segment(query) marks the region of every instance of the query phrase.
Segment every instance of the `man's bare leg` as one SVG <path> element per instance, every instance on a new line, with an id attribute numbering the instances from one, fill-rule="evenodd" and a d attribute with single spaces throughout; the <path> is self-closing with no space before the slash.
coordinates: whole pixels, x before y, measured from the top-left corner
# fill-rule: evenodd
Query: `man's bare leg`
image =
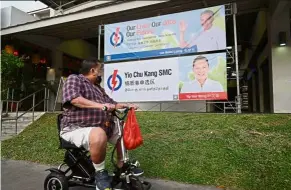
<path id="1" fill-rule="evenodd" d="M 90 147 L 89 148 L 91 159 L 93 163 L 96 170 L 97 171 L 105 168 L 105 158 L 106 154 L 107 138 L 105 131 L 101 128 L 99 127 L 95 127 L 97 128 L 92 129 L 90 133 L 89 140 Z"/>
<path id="2" fill-rule="evenodd" d="M 91 131 L 89 137 L 89 141 L 90 145 L 89 150 L 91 155 L 91 159 L 93 163 L 93 165 L 96 171 L 95 177 L 96 185 L 96 190 L 102 190 L 109 189 L 111 190 L 111 180 L 112 180 L 109 176 L 107 170 L 105 170 L 105 161 L 107 142 L 107 136 L 105 132 L 102 128 L 98 127 L 91 129 Z"/>

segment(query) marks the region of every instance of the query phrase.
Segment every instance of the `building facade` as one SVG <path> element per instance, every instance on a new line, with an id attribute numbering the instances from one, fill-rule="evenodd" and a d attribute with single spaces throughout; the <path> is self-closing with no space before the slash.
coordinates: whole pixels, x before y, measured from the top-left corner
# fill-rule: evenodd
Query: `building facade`
<path id="1" fill-rule="evenodd" d="M 45 56 L 50 60 L 47 69 L 45 78 L 58 84 L 61 77 L 78 71 L 78 65 L 82 59 L 92 56 L 103 58 L 103 38 L 98 38 L 99 26 L 101 25 L 145 18 L 224 4 L 230 4 L 228 0 L 218 0 L 190 1 L 186 0 L 178 1 L 77 1 L 62 5 L 59 1 L 46 1 L 41 1 L 49 6 L 48 8 L 28 13 L 24 13 L 12 7 L 2 10 L 1 34 L 2 42 L 11 43 L 11 39 L 23 41 L 48 50 Z M 291 25 L 291 1 L 283 0 L 266 1 L 254 0 L 245 1 L 236 0 L 237 9 L 236 20 L 238 51 L 239 76 L 242 96 L 245 107 L 245 112 L 272 113 L 291 113 L 291 39 L 290 29 Z M 166 111 L 215 112 L 225 111 L 224 107 L 228 102 L 216 103 L 205 101 L 190 101 L 184 102 L 139 103 L 143 110 Z M 228 67 L 228 82 L 229 102 L 235 102 L 236 98 L 236 82 L 233 76 L 237 75 L 234 62 L 230 61 Z M 231 13 L 227 19 L 227 46 L 234 50 L 233 16 Z M 230 106 L 229 112 L 237 111 Z M 51 110 L 54 104 L 52 100 Z"/>

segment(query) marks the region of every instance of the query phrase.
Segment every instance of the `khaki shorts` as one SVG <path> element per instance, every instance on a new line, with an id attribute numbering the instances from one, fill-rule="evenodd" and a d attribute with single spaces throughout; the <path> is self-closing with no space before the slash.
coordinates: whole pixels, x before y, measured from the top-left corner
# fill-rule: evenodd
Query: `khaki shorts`
<path id="1" fill-rule="evenodd" d="M 89 151 L 89 136 L 92 129 L 96 127 L 86 127 L 84 128 L 78 128 L 72 131 L 61 131 L 60 136 L 65 140 L 71 143 L 80 148 L 81 147 L 82 147 Z M 115 125 L 112 135 L 108 140 L 108 142 L 115 145 L 119 137 L 120 137 L 118 133 L 119 133 L 118 127 Z"/>

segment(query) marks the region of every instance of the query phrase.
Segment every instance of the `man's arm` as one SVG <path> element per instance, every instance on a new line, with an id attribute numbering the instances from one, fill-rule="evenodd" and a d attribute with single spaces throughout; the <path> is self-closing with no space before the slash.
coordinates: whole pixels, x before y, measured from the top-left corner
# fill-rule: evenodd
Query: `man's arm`
<path id="1" fill-rule="evenodd" d="M 103 93 L 106 98 L 106 102 L 107 102 L 113 106 L 114 106 L 114 109 L 121 109 L 129 107 L 133 107 L 135 109 L 139 108 L 138 107 L 138 106 L 131 104 L 125 104 L 119 103 L 115 101 L 106 93 L 104 88 L 103 88 L 99 85 L 96 86 L 103 92 Z"/>
<path id="2" fill-rule="evenodd" d="M 225 49 L 226 47 L 226 33 L 222 30 L 218 29 L 216 32 L 217 44 L 218 47 L 216 48 L 221 49 Z"/>
<path id="3" fill-rule="evenodd" d="M 133 108 L 137 109 L 137 106 L 132 104 L 127 104 L 119 103 L 115 101 L 106 94 L 107 98 L 108 98 L 109 102 L 110 103 L 114 105 L 115 105 L 115 109 L 121 109 L 129 107 L 133 107 Z"/>
<path id="4" fill-rule="evenodd" d="M 109 102 L 110 103 L 114 105 L 115 105 L 115 109 L 122 109 L 127 107 L 131 107 L 130 106 L 129 104 L 125 104 L 119 103 L 115 101 L 106 94 L 107 98 L 108 98 Z"/>
<path id="5" fill-rule="evenodd" d="M 77 107 L 82 108 L 97 108 L 101 109 L 105 106 L 109 107 L 107 106 L 109 105 L 102 104 L 95 102 L 91 101 L 80 96 L 76 98 L 74 98 L 71 102 L 71 104 Z"/>
<path id="6" fill-rule="evenodd" d="M 187 27 L 187 23 L 186 25 L 185 21 L 180 21 L 180 28 L 179 26 L 180 32 L 180 48 L 184 48 L 188 46 L 187 42 L 185 40 L 185 32 Z"/>
<path id="7" fill-rule="evenodd" d="M 127 104 L 119 103 L 115 101 L 106 94 L 107 98 L 108 98 L 109 102 L 110 103 L 114 105 L 115 105 L 115 109 L 121 109 L 129 107 L 133 107 L 135 109 L 139 108 L 135 105 L 133 104 Z"/>
<path id="8" fill-rule="evenodd" d="M 116 105 L 116 109 L 120 109 L 128 107 L 130 107 L 130 105 L 128 104 L 117 103 Z"/>

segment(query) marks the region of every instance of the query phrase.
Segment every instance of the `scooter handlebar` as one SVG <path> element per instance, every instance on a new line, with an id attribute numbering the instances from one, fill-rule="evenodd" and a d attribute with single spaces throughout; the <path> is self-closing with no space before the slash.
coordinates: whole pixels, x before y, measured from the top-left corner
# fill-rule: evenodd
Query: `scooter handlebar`
<path id="1" fill-rule="evenodd" d="M 112 110 L 114 111 L 121 114 L 126 112 L 126 113 L 132 108 L 130 107 L 125 107 L 127 108 L 120 109 L 116 109 Z"/>
<path id="2" fill-rule="evenodd" d="M 128 111 L 132 108 L 129 107 L 125 107 L 127 108 L 122 109 L 124 110 L 118 109 L 113 110 L 113 115 L 119 119 L 120 120 L 124 120 L 128 113 Z"/>
<path id="3" fill-rule="evenodd" d="M 118 119 L 122 120 L 126 117 L 129 110 L 133 108 L 130 107 L 126 107 L 122 109 L 115 109 L 111 111 L 115 117 L 116 116 Z M 108 107 L 104 106 L 103 109 L 104 111 L 108 111 Z M 123 116 L 120 116 L 121 115 Z"/>

